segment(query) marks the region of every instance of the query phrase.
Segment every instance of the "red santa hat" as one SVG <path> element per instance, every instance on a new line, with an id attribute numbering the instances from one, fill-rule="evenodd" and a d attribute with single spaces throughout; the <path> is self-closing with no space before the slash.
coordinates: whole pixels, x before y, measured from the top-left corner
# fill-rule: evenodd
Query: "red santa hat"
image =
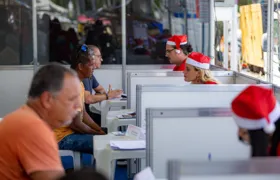
<path id="1" fill-rule="evenodd" d="M 168 39 L 167 44 L 169 45 L 176 46 L 176 52 L 179 53 L 180 53 L 180 46 L 186 44 L 187 44 L 187 36 L 185 35 L 174 35 Z"/>
<path id="2" fill-rule="evenodd" d="M 264 87 L 256 86 L 252 85 L 247 88 L 243 91 L 232 101 L 231 106 L 233 114 L 233 118 L 234 118 L 238 126 L 245 129 L 252 130 L 264 129 L 265 133 L 273 133 L 275 129 L 274 123 L 279 119 L 280 115 L 280 107 L 274 95 L 272 90 Z"/>
<path id="3" fill-rule="evenodd" d="M 208 69 L 210 68 L 210 64 L 211 58 L 200 53 L 196 52 L 193 52 L 189 54 L 187 59 L 186 63 L 199 68 L 204 69 Z"/>

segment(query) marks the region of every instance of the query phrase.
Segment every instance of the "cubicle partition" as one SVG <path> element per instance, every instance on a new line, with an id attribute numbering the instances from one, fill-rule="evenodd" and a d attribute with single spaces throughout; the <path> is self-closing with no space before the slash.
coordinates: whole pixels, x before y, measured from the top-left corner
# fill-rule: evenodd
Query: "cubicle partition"
<path id="1" fill-rule="evenodd" d="M 101 69 L 95 69 L 94 74 L 100 83 L 100 84 L 106 88 L 111 84 L 113 88 L 120 88 L 127 92 L 127 74 L 132 72 L 135 73 L 139 73 L 143 72 L 147 73 L 149 72 L 153 73 L 160 72 L 173 72 L 173 70 L 165 67 L 167 65 L 127 65 L 125 71 L 125 77 L 122 77 L 122 66 L 120 65 L 102 65 Z M 226 70 L 220 67 L 215 66 L 211 65 L 210 69 L 213 71 L 226 71 Z M 122 84 L 125 83 L 124 85 Z"/>
<path id="2" fill-rule="evenodd" d="M 2 69 L 0 71 L 0 85 L 1 83 L 0 90 L 0 117 L 3 117 L 10 112 L 15 110 L 25 103 L 26 103 L 28 93 L 32 77 L 33 77 L 33 69 L 30 65 L 26 67 L 16 68 L 17 67 L 12 68 Z"/>
<path id="3" fill-rule="evenodd" d="M 147 72 L 143 73 L 128 73 L 127 76 L 127 85 L 128 83 L 127 90 L 127 105 L 128 109 L 136 109 L 136 87 L 138 84 L 147 85 L 151 84 L 155 85 L 160 84 L 181 85 L 187 85 L 191 83 L 189 83 L 184 81 L 183 73 L 181 72 Z"/>
<path id="4" fill-rule="evenodd" d="M 233 160 L 241 160 L 250 158 L 250 146 L 240 142 L 237 136 L 238 129 L 232 117 L 231 109 L 227 108 L 148 108 L 146 112 L 147 122 L 146 147 L 146 165 L 152 168 L 156 178 L 166 178 L 167 161 L 171 159 L 183 159 L 189 161 L 206 161 Z"/>
<path id="5" fill-rule="evenodd" d="M 186 160 L 170 160 L 168 163 L 168 168 L 167 172 L 168 176 L 168 180 L 276 180 L 280 178 L 280 162 L 279 158 L 252 158 L 254 159 L 246 160 L 223 161 L 215 162 L 207 162 L 203 161 L 197 162 L 193 162 Z"/>
<path id="6" fill-rule="evenodd" d="M 31 79 L 34 73 L 34 66 L 30 65 L 24 66 L 0 66 L 0 82 L 1 86 L 0 93 L 1 91 L 0 101 L 0 106 L 2 107 L 0 110 L 0 116 L 3 117 L 3 116 L 19 107 L 21 104 L 25 103 L 26 98 Z M 123 83 L 126 83 L 126 77 L 122 77 L 122 65 L 102 65 L 101 69 L 97 69 L 94 73 L 99 83 L 107 89 L 110 83 L 113 88 L 123 88 Z M 172 71 L 172 69 L 164 69 L 163 65 L 126 65 L 126 72 L 144 72 L 148 71 L 155 72 L 165 72 Z M 255 84 L 260 83 L 260 80 L 242 74 L 234 71 L 234 84 Z M 211 70 L 218 71 L 224 71 L 224 69 L 215 66 L 211 66 Z M 124 85 L 126 88 L 126 84 Z"/>
<path id="7" fill-rule="evenodd" d="M 247 84 L 224 84 L 220 85 L 171 85 L 137 85 L 136 97 L 137 99 L 136 109 L 137 113 L 136 121 L 136 125 L 144 128 L 146 127 L 145 122 L 146 116 L 145 118 L 146 108 L 156 108 L 173 107 L 196 108 L 214 108 L 223 107 L 221 108 L 229 107 L 232 100 L 243 90 L 249 85 Z M 272 85 L 266 84 L 259 84 L 255 86 L 259 86 L 272 88 Z"/>
<path id="8" fill-rule="evenodd" d="M 147 85 L 151 84 L 155 85 L 160 84 L 180 85 L 189 84 L 189 83 L 184 81 L 184 76 L 182 72 L 142 72 L 134 73 L 131 72 L 127 74 L 127 85 L 128 83 L 127 89 L 128 101 L 128 105 L 127 105 L 129 109 L 135 109 L 136 107 L 136 85 Z M 213 74 L 221 83 L 226 84 L 234 84 L 234 73 L 231 71 L 212 71 Z"/>

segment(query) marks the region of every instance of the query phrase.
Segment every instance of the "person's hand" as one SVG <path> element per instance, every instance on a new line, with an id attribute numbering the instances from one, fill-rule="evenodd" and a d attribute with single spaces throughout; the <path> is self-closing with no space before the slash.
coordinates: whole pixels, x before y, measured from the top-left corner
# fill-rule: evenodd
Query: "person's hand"
<path id="1" fill-rule="evenodd" d="M 98 131 L 99 135 L 105 135 L 106 133 L 102 130 L 100 130 Z"/>
<path id="2" fill-rule="evenodd" d="M 117 98 L 121 97 L 121 95 L 123 92 L 123 91 L 119 89 L 113 90 L 112 91 L 111 85 L 109 85 L 108 94 L 108 99 Z"/>
<path id="3" fill-rule="evenodd" d="M 108 94 L 112 91 L 112 87 L 110 83 L 109 86 L 107 94 Z"/>
<path id="4" fill-rule="evenodd" d="M 246 143 L 250 143 L 250 138 L 247 130 L 242 128 L 239 128 L 238 131 L 238 136 L 242 138 L 242 140 L 246 142 Z"/>

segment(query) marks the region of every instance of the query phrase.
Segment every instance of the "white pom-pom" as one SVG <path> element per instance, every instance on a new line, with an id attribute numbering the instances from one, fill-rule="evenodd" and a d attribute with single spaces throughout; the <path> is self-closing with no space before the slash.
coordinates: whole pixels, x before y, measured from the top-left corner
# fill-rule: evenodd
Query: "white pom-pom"
<path id="1" fill-rule="evenodd" d="M 274 123 L 272 123 L 268 124 L 268 125 L 264 127 L 264 131 L 269 134 L 273 133 L 275 131 L 275 127 Z"/>

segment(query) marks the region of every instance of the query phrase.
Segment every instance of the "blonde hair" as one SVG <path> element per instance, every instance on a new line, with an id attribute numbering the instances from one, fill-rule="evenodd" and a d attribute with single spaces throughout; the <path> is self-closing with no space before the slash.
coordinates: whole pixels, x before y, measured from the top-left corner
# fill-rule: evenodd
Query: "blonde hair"
<path id="1" fill-rule="evenodd" d="M 196 79 L 203 83 L 210 81 L 215 82 L 218 84 L 220 84 L 220 83 L 219 81 L 215 79 L 210 70 L 206 69 L 202 69 L 197 67 L 194 67 L 195 71 L 199 71 L 200 73 L 200 75 L 199 79 Z"/>

